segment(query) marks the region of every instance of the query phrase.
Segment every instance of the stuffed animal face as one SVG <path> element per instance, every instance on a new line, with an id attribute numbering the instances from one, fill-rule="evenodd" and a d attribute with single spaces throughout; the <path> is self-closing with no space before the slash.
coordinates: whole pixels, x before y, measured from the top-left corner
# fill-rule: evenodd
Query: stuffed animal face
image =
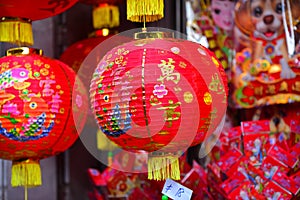
<path id="1" fill-rule="evenodd" d="M 254 31 L 255 37 L 261 38 L 268 41 L 272 41 L 273 40 L 283 33 L 284 30 L 283 25 L 283 17 L 282 13 L 284 12 L 284 8 L 285 6 L 283 5 L 281 0 L 251 0 L 250 9 L 251 16 L 251 20 L 253 24 L 255 29 Z"/>

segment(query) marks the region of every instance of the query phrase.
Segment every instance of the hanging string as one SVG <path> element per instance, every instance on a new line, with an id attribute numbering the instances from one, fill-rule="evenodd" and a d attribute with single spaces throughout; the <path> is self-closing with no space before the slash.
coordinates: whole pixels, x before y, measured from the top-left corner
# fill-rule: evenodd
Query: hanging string
<path id="1" fill-rule="evenodd" d="M 26 186 L 24 186 L 24 200 L 28 200 L 28 187 Z"/>
<path id="2" fill-rule="evenodd" d="M 143 29 L 146 30 L 146 16 L 145 12 L 146 14 L 145 7 L 145 3 L 143 6 L 144 15 L 143 16 L 143 27 L 144 25 Z"/>

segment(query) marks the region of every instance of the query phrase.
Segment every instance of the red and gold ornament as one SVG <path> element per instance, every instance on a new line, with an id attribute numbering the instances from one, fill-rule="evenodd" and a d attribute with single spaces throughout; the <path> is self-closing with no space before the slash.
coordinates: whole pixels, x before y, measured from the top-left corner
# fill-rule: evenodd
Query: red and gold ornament
<path id="1" fill-rule="evenodd" d="M 0 37 L 0 42 L 7 42 L 24 45 L 33 45 L 33 40 L 31 24 L 32 21 L 39 20 L 54 16 L 59 14 L 65 11 L 74 5 L 78 0 L 26 0 L 28 1 L 18 0 L 9 1 L 5 0 L 0 0 Z"/>
<path id="2" fill-rule="evenodd" d="M 13 186 L 28 186 L 32 187 L 41 185 L 41 173 L 38 160 L 48 157 L 56 155 L 68 149 L 76 140 L 83 126 L 75 128 L 76 118 L 74 122 L 72 111 L 72 106 L 77 108 L 77 110 L 82 110 L 87 108 L 87 104 L 84 103 L 84 93 L 77 84 L 73 91 L 73 87 L 75 80 L 75 73 L 66 65 L 59 61 L 42 56 L 42 51 L 25 47 L 7 50 L 7 56 L 0 58 L 0 158 L 13 161 L 11 182 Z M 75 117 L 85 120 L 85 112 L 75 112 Z M 75 97 L 77 97 L 77 101 L 72 102 L 72 92 Z"/>
<path id="3" fill-rule="evenodd" d="M 227 104 L 227 79 L 221 64 L 212 53 L 201 45 L 186 40 L 170 38 L 153 38 L 151 39 L 140 39 L 115 47 L 104 56 L 96 69 L 91 83 L 90 92 L 92 108 L 99 126 L 105 135 L 125 150 L 136 152 L 140 150 L 148 151 L 148 175 L 149 179 L 161 180 L 170 177 L 174 179 L 179 179 L 180 175 L 178 163 L 178 151 L 185 150 L 188 146 L 198 144 L 215 130 L 224 117 Z"/>

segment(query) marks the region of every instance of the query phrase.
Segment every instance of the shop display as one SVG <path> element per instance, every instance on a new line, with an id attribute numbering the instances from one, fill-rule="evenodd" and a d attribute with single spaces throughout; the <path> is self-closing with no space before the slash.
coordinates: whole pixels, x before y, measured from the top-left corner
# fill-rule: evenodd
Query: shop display
<path id="1" fill-rule="evenodd" d="M 300 0 L 194 0 L 176 1 L 171 8 L 165 0 L 86 0 L 8 1 L 0 0 L 0 42 L 8 42 L 14 45 L 33 45 L 31 22 L 60 14 L 79 2 L 91 11 L 94 31 L 85 38 L 70 45 L 60 56 L 60 61 L 44 56 L 42 50 L 25 47 L 9 49 L 6 56 L 0 58 L 0 158 L 12 161 L 11 176 L 11 186 L 23 186 L 27 200 L 27 188 L 42 186 L 40 160 L 57 155 L 69 149 L 80 136 L 83 147 L 96 157 L 95 163 L 83 162 L 76 165 L 73 159 L 82 155 L 77 151 L 65 156 L 57 166 L 66 168 L 57 170 L 58 193 L 73 198 L 73 183 L 78 187 L 85 187 L 85 198 L 92 200 L 180 199 L 203 200 L 241 199 L 246 200 L 300 200 L 300 28 Z M 175 23 L 176 30 L 186 30 L 186 35 L 173 30 L 162 28 L 159 21 L 164 18 L 164 11 L 174 12 L 177 20 L 185 14 L 184 18 Z M 126 8 L 126 18 L 132 26 L 141 26 L 118 34 L 123 8 Z M 87 180 L 71 183 L 80 176 L 79 172 L 85 174 Z M 69 32 L 67 26 L 56 29 L 58 34 Z M 58 22 L 63 22 L 70 17 L 62 15 Z M 59 48 L 67 45 L 62 41 L 58 41 Z M 159 27 L 145 27 L 148 22 Z M 87 134 L 81 138 L 84 127 Z M 57 36 L 58 40 L 64 37 Z"/>

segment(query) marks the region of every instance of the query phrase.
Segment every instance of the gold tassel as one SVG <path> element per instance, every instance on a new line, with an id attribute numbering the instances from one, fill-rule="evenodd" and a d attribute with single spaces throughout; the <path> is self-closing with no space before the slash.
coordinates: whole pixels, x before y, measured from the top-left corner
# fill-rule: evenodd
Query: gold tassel
<path id="1" fill-rule="evenodd" d="M 93 12 L 93 26 L 95 29 L 106 28 L 111 28 L 119 26 L 119 10 L 118 6 L 111 5 L 105 4 L 101 4 L 97 7 L 94 7 Z"/>
<path id="2" fill-rule="evenodd" d="M 17 18 L 9 18 L 3 17 L 0 21 L 0 41 L 3 42 L 7 42 L 19 45 L 24 45 L 29 46 L 33 45 L 33 37 L 31 21 L 29 20 Z"/>
<path id="3" fill-rule="evenodd" d="M 12 171 L 11 182 L 12 187 L 22 186 L 27 187 L 36 187 L 42 185 L 41 172 L 39 161 L 28 159 L 27 160 L 21 161 L 13 161 L 12 167 Z"/>
<path id="4" fill-rule="evenodd" d="M 127 20 L 129 20 L 133 22 L 151 22 L 159 20 L 163 18 L 164 16 L 164 0 L 127 0 Z"/>
<path id="5" fill-rule="evenodd" d="M 160 155 L 156 155 L 152 153 L 150 153 L 148 157 L 148 179 L 151 180 L 159 180 L 157 181 L 164 180 L 170 178 L 174 180 L 179 180 L 180 178 L 180 173 L 178 156 L 174 154 L 167 154 L 161 153 Z"/>

